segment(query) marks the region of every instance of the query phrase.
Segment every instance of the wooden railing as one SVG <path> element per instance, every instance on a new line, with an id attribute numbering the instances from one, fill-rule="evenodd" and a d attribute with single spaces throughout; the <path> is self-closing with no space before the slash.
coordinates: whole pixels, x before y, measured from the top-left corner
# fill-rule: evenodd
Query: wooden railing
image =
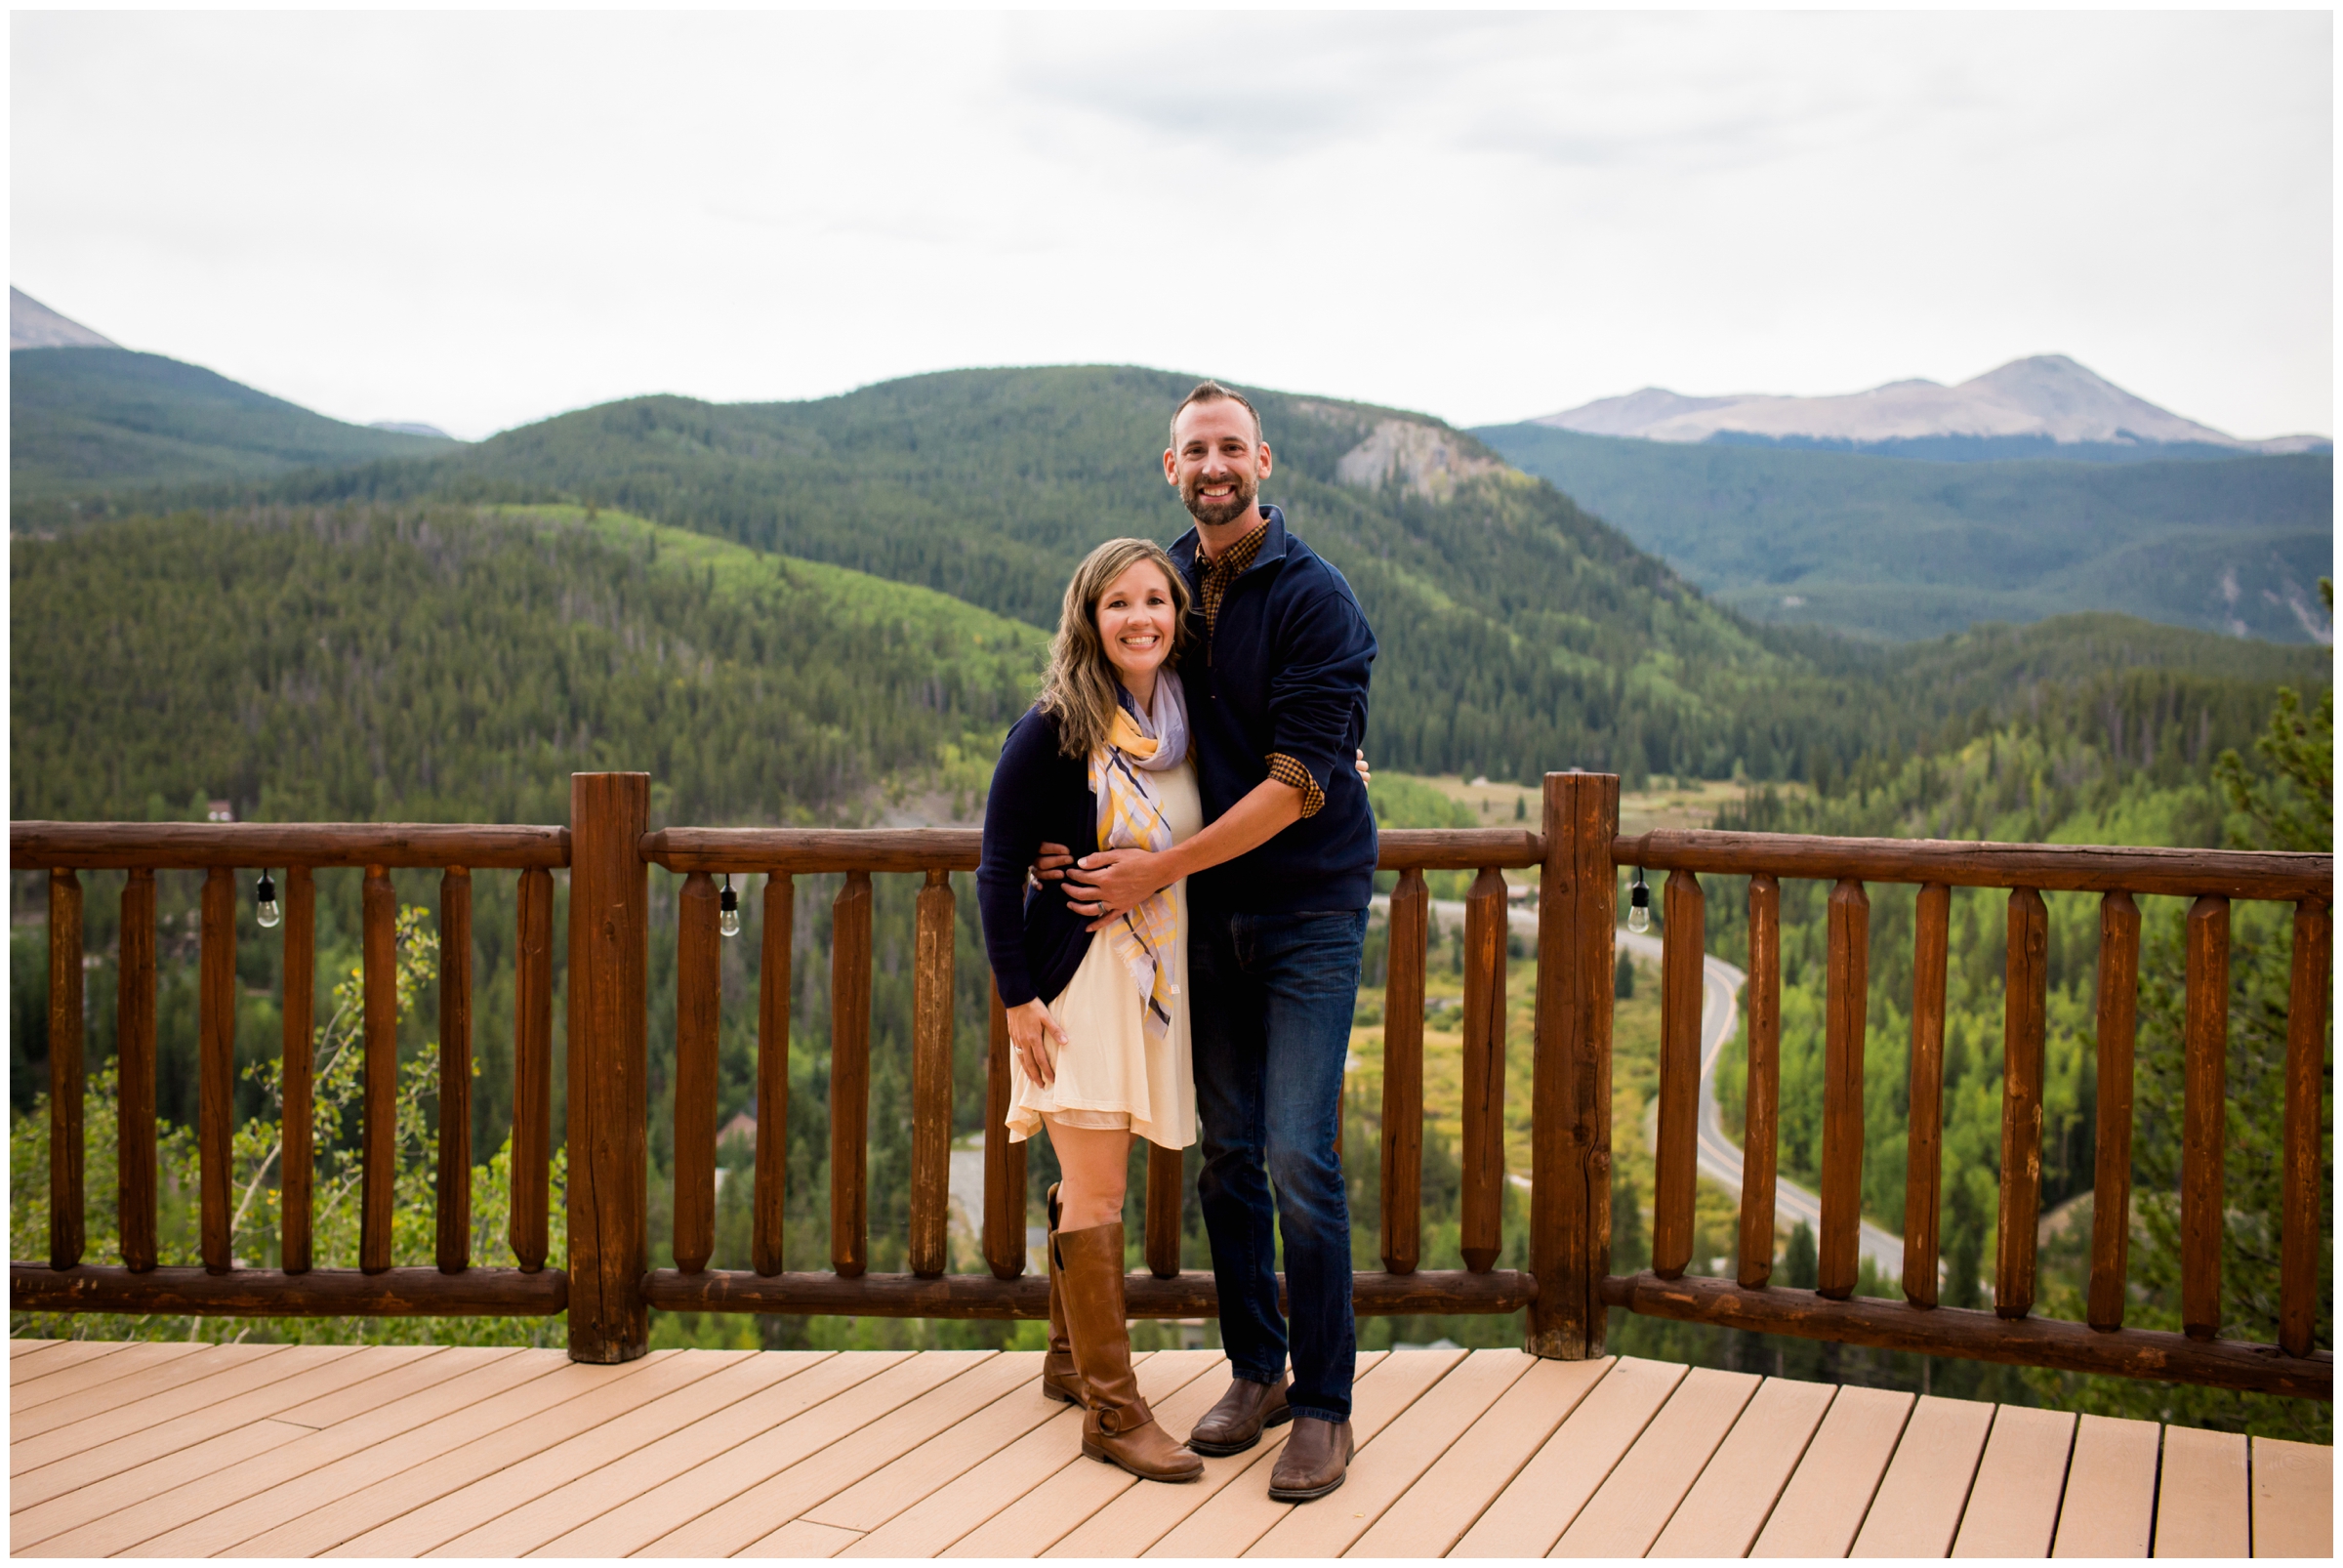
<path id="1" fill-rule="evenodd" d="M 1751 1330 L 1977 1358 L 2329 1398 L 2332 1357 L 2310 1344 L 2319 1235 L 2332 876 L 2330 856 L 1846 840 L 1696 832 L 1619 837 L 1615 776 L 1547 774 L 1541 830 L 1385 831 L 1378 864 L 1400 875 L 1390 900 L 1380 1153 L 1383 1269 L 1356 1277 L 1361 1313 L 1527 1312 L 1526 1348 L 1568 1359 L 1601 1354 L 1610 1306 Z M 1034 1318 L 1047 1312 L 1047 1280 L 1026 1270 L 1024 1151 L 1005 1135 L 1008 1042 L 997 996 L 988 1032 L 982 1275 L 946 1271 L 957 906 L 949 876 L 977 864 L 975 832 L 649 829 L 647 774 L 579 774 L 568 828 L 17 823 L 12 865 L 51 871 L 52 1257 L 11 1265 L 16 1309 L 287 1315 L 567 1312 L 573 1358 L 619 1362 L 643 1353 L 649 1309 Z M 843 874 L 832 912 L 830 1270 L 790 1272 L 784 1264 L 785 1140 L 758 1138 L 750 1270 L 714 1270 L 720 912 L 714 877 L 762 873 L 756 1116 L 760 1129 L 786 1127 L 796 876 Z M 2218 1341 L 2229 899 L 2296 904 L 2287 1078 L 2281 1328 L 2276 1346 Z M 1950 887 L 2010 888 L 2003 1151 L 1994 1311 L 1936 1303 L 1943 1021 Z M 2033 1317 L 2046 974 L 2042 890 L 2101 891 L 2098 1183 L 2088 1324 Z M 2190 896 L 2182 1335 L 2123 1327 L 2138 914 L 2132 894 Z M 366 1196 L 359 1270 L 308 1269 L 308 1152 L 293 1145 L 309 1091 L 312 871 L 364 866 Z M 233 868 L 286 867 L 284 1267 L 239 1269 L 227 1253 L 226 1173 L 233 1061 Z M 1904 1303 L 1857 1298 L 1870 882 L 1919 883 Z M 1771 1283 L 1779 1079 L 1779 878 L 1830 880 L 1820 1289 Z M 388 1266 L 394 1032 L 391 866 L 441 866 L 441 1145 L 436 1269 Z M 1654 1269 L 1610 1274 L 1612 996 L 1618 870 L 1630 864 L 1666 872 Z M 1747 1126 L 1738 1278 L 1691 1278 L 1706 874 L 1749 877 Z M 153 878 L 156 869 L 206 869 L 200 1014 L 201 1269 L 154 1267 Z M 471 870 L 520 870 L 513 1270 L 469 1267 L 469 1103 L 470 1002 L 467 961 Z M 873 876 L 922 876 L 916 918 L 908 1273 L 869 1274 L 868 1144 Z M 122 1266 L 81 1261 L 81 1063 L 59 1043 L 80 1038 L 80 869 L 126 868 L 120 970 Z M 1424 872 L 1477 872 L 1466 898 L 1459 1271 L 1421 1269 L 1422 1019 L 1429 901 Z M 1500 1269 L 1505 1086 L 1506 868 L 1539 873 L 1528 1270 Z M 678 872 L 674 1267 L 649 1268 L 646 1202 L 648 867 Z M 1181 1162 L 1150 1148 L 1143 1258 L 1126 1292 L 1134 1317 L 1210 1316 L 1216 1308 L 1211 1274 L 1180 1269 Z M 550 1128 L 552 871 L 569 869 L 568 1269 L 544 1268 Z"/>

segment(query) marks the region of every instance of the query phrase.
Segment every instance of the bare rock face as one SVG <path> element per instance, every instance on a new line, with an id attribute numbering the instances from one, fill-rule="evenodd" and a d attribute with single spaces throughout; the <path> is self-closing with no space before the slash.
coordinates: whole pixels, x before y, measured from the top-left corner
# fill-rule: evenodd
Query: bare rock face
<path id="1" fill-rule="evenodd" d="M 112 341 L 48 308 L 12 286 L 10 292 L 11 313 L 11 350 L 53 348 L 119 348 Z"/>
<path id="2" fill-rule="evenodd" d="M 1386 484 L 1398 484 L 1431 500 L 1445 500 L 1460 481 L 1482 475 L 1511 472 L 1499 460 L 1465 450 L 1453 432 L 1410 421 L 1387 419 L 1377 424 L 1366 438 L 1336 461 L 1337 481 L 1369 490 L 1379 490 Z"/>

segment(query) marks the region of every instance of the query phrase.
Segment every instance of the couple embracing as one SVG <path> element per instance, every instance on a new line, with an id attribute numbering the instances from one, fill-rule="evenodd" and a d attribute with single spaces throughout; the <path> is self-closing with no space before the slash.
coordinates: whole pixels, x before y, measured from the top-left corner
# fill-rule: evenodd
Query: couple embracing
<path id="1" fill-rule="evenodd" d="M 1169 551 L 1142 539 L 1111 540 L 1089 555 L 1068 587 L 1040 699 L 1006 738 L 987 805 L 978 889 L 985 939 L 1013 1044 L 1008 1130 L 1013 1140 L 1046 1129 L 1064 1179 L 1048 1193 L 1050 1335 L 1043 1391 L 1085 1408 L 1084 1453 L 1151 1480 L 1195 1480 L 1205 1456 L 1250 1450 L 1268 1426 L 1295 1424 L 1269 1482 L 1273 1499 L 1306 1502 L 1341 1485 L 1349 1459 L 1354 1341 L 1349 1223 L 1337 1144 L 1343 1072 L 1377 846 L 1360 758 L 1375 640 L 1346 582 L 1257 498 L 1273 463 L 1254 408 L 1238 392 L 1206 381 L 1174 410 L 1163 469 L 1195 523 Z M 1198 1191 L 1211 1248 L 1231 1387 L 1187 1435 L 1164 1431 L 1137 1391 L 1125 1315 L 1123 1201 L 1132 1136 L 1178 1150 L 1199 1136 L 1204 1156 Z M 1292 1320 L 1280 1309 L 1277 1264 L 1280 1231 Z"/>

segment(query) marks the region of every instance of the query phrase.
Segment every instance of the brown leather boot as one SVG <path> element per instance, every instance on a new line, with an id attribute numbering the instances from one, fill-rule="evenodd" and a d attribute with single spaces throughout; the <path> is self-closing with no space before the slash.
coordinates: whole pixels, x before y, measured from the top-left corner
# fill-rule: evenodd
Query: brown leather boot
<path id="1" fill-rule="evenodd" d="M 1120 1221 L 1076 1231 L 1059 1231 L 1054 1239 L 1074 1354 L 1089 1400 L 1082 1446 L 1087 1457 L 1115 1465 L 1143 1479 L 1186 1483 L 1202 1476 L 1202 1459 L 1171 1437 L 1156 1422 L 1138 1390 L 1131 1365 L 1124 1295 L 1124 1226 Z"/>
<path id="2" fill-rule="evenodd" d="M 1067 1326 L 1060 1273 L 1057 1263 L 1054 1243 L 1060 1217 L 1059 1183 L 1051 1183 L 1045 1197 L 1049 1238 L 1045 1247 L 1048 1276 L 1049 1339 L 1041 1377 L 1041 1391 L 1048 1398 L 1079 1407 L 1088 1403 L 1076 1364 Z"/>
<path id="3" fill-rule="evenodd" d="M 1287 1400 L 1289 1378 L 1282 1373 L 1274 1384 L 1264 1384 L 1234 1378 L 1226 1393 L 1193 1427 L 1188 1445 L 1201 1455 L 1226 1456 L 1248 1451 L 1259 1442 L 1264 1428 L 1281 1424 L 1293 1419 Z"/>
<path id="4" fill-rule="evenodd" d="M 1305 1416 L 1295 1419 L 1293 1430 L 1273 1468 L 1267 1495 L 1274 1501 L 1301 1504 L 1327 1495 L 1342 1486 L 1354 1449 L 1350 1422 L 1332 1422 Z"/>

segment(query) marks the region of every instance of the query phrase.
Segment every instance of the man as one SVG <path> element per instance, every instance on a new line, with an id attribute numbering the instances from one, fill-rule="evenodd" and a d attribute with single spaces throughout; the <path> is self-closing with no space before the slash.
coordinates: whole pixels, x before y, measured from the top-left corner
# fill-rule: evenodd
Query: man
<path id="1" fill-rule="evenodd" d="M 1181 665 L 1202 799 L 1214 849 L 1243 851 L 1190 877 L 1189 978 L 1194 1060 L 1204 1164 L 1198 1186 L 1217 1283 L 1222 1340 L 1235 1371 L 1230 1389 L 1195 1428 L 1189 1446 L 1209 1456 L 1244 1452 L 1272 1424 L 1295 1424 L 1269 1482 L 1273 1499 L 1305 1502 L 1340 1487 L 1352 1450 L 1349 1416 L 1355 1347 L 1348 1211 L 1337 1152 L 1342 1082 L 1377 845 L 1364 782 L 1350 762 L 1363 740 L 1374 638 L 1345 579 L 1288 530 L 1280 510 L 1257 499 L 1274 462 L 1252 404 L 1239 394 L 1208 380 L 1175 410 L 1162 468 L 1196 524 L 1171 550 L 1191 590 L 1193 640 Z M 1068 875 L 1069 893 L 1104 920 L 1191 870 L 1178 846 L 1157 853 L 1124 849 L 1088 855 Z M 1279 1306 L 1274 1223 L 1281 1231 L 1293 1318 L 1290 1332 Z"/>

